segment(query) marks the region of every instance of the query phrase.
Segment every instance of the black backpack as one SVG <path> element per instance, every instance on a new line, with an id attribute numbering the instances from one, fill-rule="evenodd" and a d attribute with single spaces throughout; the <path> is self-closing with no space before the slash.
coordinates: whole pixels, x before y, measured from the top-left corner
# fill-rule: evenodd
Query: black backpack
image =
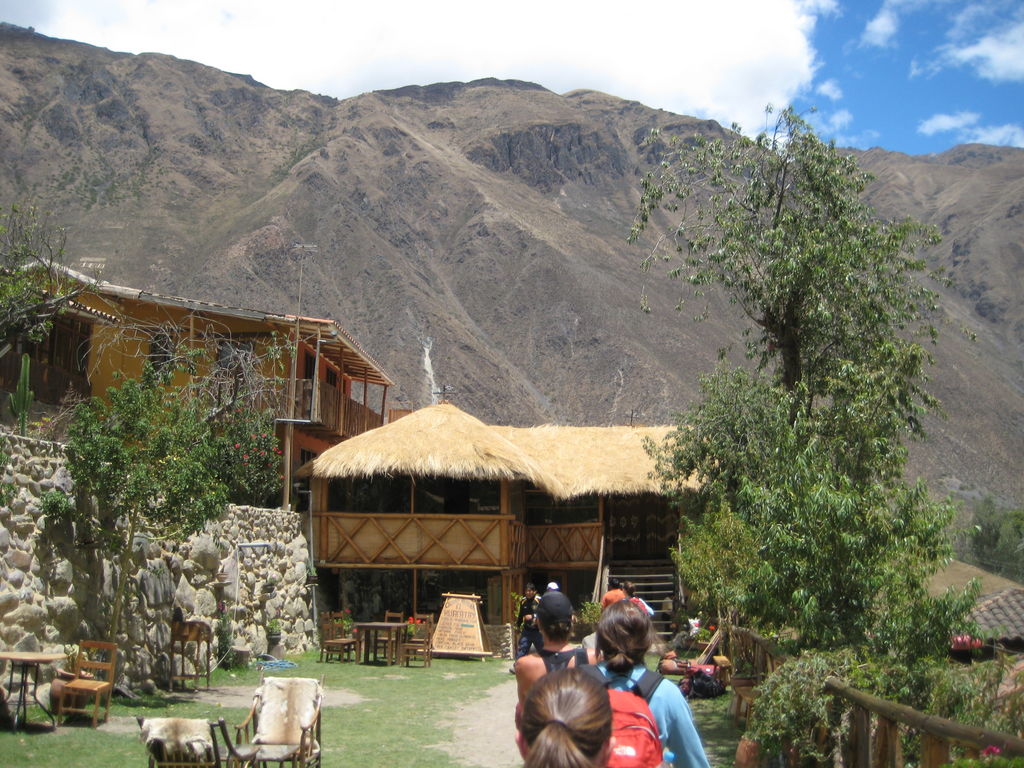
<path id="1" fill-rule="evenodd" d="M 566 668 L 573 657 L 577 660 L 575 666 L 580 667 L 589 663 L 589 657 L 585 648 L 578 648 L 572 651 L 552 652 L 541 651 L 540 654 L 545 664 L 546 672 L 550 672 Z"/>
<path id="2" fill-rule="evenodd" d="M 688 698 L 699 699 L 705 699 L 714 698 L 725 694 L 725 687 L 721 681 L 704 671 L 698 671 L 691 677 L 689 687 Z"/>

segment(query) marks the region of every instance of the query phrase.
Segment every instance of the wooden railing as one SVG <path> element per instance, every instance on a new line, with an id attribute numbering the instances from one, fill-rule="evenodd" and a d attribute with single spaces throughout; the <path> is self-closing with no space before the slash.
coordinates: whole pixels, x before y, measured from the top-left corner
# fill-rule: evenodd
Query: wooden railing
<path id="1" fill-rule="evenodd" d="M 570 563 L 580 566 L 596 567 L 599 560 L 602 532 L 602 523 L 596 522 L 558 525 L 526 526 L 526 561 L 533 566 L 550 565 L 558 565 Z"/>
<path id="2" fill-rule="evenodd" d="M 977 757 L 985 747 L 998 747 L 1004 755 L 1024 755 L 1024 740 L 1015 736 L 961 724 L 935 716 L 927 715 L 904 705 L 881 699 L 852 688 L 836 678 L 829 678 L 825 684 L 825 689 L 852 703 L 850 730 L 842 749 L 842 766 L 900 766 L 904 765 L 900 727 L 921 733 L 921 752 L 918 764 L 921 768 L 939 768 L 951 761 L 951 747 L 958 746 L 966 757 Z"/>
<path id="3" fill-rule="evenodd" d="M 511 567 L 513 535 L 511 529 L 515 518 L 501 515 L 457 515 L 371 514 L 330 512 L 316 514 L 316 558 L 319 565 L 330 567 L 433 567 L 446 566 L 470 569 L 503 569 Z"/>
<path id="4" fill-rule="evenodd" d="M 351 437 L 382 425 L 383 419 L 380 414 L 350 398 L 344 398 L 344 418 L 341 413 L 342 395 L 338 388 L 323 381 L 319 382 L 316 388 L 316 403 L 313 402 L 313 379 L 298 379 L 295 384 L 294 413 L 289 406 L 287 381 L 283 383 L 279 389 L 263 398 L 265 405 L 272 408 L 281 418 L 309 419 L 312 426 L 321 428 L 339 436 Z"/>
<path id="5" fill-rule="evenodd" d="M 743 666 L 752 670 L 753 676 L 757 682 L 762 681 L 782 664 L 785 658 L 772 642 L 752 630 L 741 627 L 732 627 L 729 631 L 729 644 L 727 649 L 735 671 Z"/>
<path id="6" fill-rule="evenodd" d="M 849 731 L 840 748 L 838 759 L 828 764 L 853 768 L 880 768 L 904 765 L 901 729 L 921 733 L 921 752 L 918 762 L 919 768 L 938 768 L 950 762 L 952 748 L 956 747 L 965 757 L 977 757 L 985 747 L 996 746 L 1006 755 L 1024 755 L 1024 740 L 1016 736 L 965 725 L 921 712 L 904 705 L 876 697 L 851 687 L 838 678 L 830 677 L 825 682 L 825 689 L 852 704 Z M 786 660 L 772 642 L 749 629 L 733 626 L 729 649 L 734 668 L 738 666 L 738 660 L 743 659 L 754 669 L 756 682 L 761 682 Z M 818 741 L 821 745 L 827 743 L 827 734 L 821 733 Z"/>
<path id="7" fill-rule="evenodd" d="M 383 421 L 382 415 L 350 398 L 345 403 L 344 423 L 340 434 L 346 437 L 358 435 L 382 425 Z"/>
<path id="8" fill-rule="evenodd" d="M 526 558 L 527 546 L 526 526 L 522 523 L 513 520 L 510 526 L 510 568 L 519 568 L 524 566 L 527 562 Z"/>
<path id="9" fill-rule="evenodd" d="M 31 358 L 29 371 L 30 387 L 39 403 L 58 404 L 69 390 L 83 397 L 90 397 L 91 391 L 89 383 L 84 375 L 72 373 L 62 368 Z M 12 390 L 16 387 L 20 377 L 21 363 L 21 355 L 11 352 L 0 359 L 0 388 Z"/>

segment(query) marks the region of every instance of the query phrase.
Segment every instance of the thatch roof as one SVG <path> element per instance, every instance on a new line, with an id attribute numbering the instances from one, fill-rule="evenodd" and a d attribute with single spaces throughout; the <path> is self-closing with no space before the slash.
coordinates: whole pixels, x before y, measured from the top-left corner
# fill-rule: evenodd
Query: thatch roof
<path id="1" fill-rule="evenodd" d="M 660 484 L 652 475 L 655 464 L 645 448 L 646 439 L 659 444 L 673 428 L 666 426 L 642 427 L 576 427 L 547 425 L 533 428 L 498 427 L 494 429 L 537 461 L 545 472 L 555 477 L 562 489 L 556 493 L 546 488 L 554 497 L 567 498 L 593 494 L 600 495 L 632 495 L 660 492 Z M 687 481 L 687 487 L 697 487 L 694 483 Z"/>
<path id="2" fill-rule="evenodd" d="M 527 428 L 487 425 L 450 404 L 429 406 L 330 448 L 299 473 L 321 477 L 365 477 L 383 474 L 393 475 L 438 476 L 466 479 L 526 479 L 556 498 L 566 499 L 586 495 L 632 495 L 660 492 L 659 484 L 652 476 L 654 462 L 645 450 L 645 439 L 661 442 L 672 427 L 582 427 L 546 426 Z M 690 480 L 685 485 L 696 487 Z"/>
<path id="3" fill-rule="evenodd" d="M 440 476 L 460 479 L 527 480 L 545 488 L 560 489 L 558 481 L 544 471 L 536 461 L 489 426 L 447 403 L 423 408 L 402 418 L 333 446 L 312 462 L 313 477 L 366 477 L 380 475 Z"/>

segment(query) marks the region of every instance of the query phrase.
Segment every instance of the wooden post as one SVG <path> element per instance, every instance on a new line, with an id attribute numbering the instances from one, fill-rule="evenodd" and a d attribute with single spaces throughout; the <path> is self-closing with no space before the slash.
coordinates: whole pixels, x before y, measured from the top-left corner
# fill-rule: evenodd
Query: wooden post
<path id="1" fill-rule="evenodd" d="M 879 716 L 877 724 L 875 743 L 872 758 L 872 768 L 903 768 L 903 759 L 899 732 L 897 723 L 887 718 Z"/>
<path id="2" fill-rule="evenodd" d="M 922 768 L 939 768 L 950 762 L 950 755 L 949 742 L 945 740 L 926 733 L 922 735 L 922 754 L 921 764 Z"/>
<path id="3" fill-rule="evenodd" d="M 382 425 L 385 420 L 386 409 L 385 411 L 386 401 L 388 388 L 386 384 L 382 386 L 383 388 L 381 400 L 381 410 L 380 410 Z"/>
<path id="4" fill-rule="evenodd" d="M 364 417 L 363 432 L 367 431 L 369 427 L 369 421 L 368 414 L 369 416 L 368 397 L 368 372 L 364 372 L 363 385 L 363 409 Z"/>
<path id="5" fill-rule="evenodd" d="M 410 569 L 410 572 L 412 580 L 412 614 L 414 617 L 418 610 L 418 573 L 417 569 Z"/>
<path id="6" fill-rule="evenodd" d="M 851 712 L 851 725 L 846 764 L 850 768 L 870 768 L 871 754 L 871 724 L 869 711 L 859 706 L 854 706 Z"/>
<path id="7" fill-rule="evenodd" d="M 294 436 L 294 421 L 287 421 L 285 429 L 284 462 L 284 485 L 282 497 L 282 507 L 286 510 L 290 508 L 290 497 L 292 477 L 292 459 Z M 288 419 L 295 420 L 295 405 L 297 362 L 299 351 L 299 317 L 296 316 L 294 332 L 294 339 L 288 387 Z"/>

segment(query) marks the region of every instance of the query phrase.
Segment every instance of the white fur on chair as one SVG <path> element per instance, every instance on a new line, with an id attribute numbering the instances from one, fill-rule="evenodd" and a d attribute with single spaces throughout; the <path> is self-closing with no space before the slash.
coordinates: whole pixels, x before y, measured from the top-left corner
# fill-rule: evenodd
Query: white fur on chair
<path id="1" fill-rule="evenodd" d="M 258 713 L 258 729 L 253 739 L 253 744 L 299 744 L 303 728 L 308 728 L 313 725 L 322 695 L 322 690 L 318 680 L 310 678 L 272 678 L 265 678 L 255 694 L 261 701 Z M 308 737 L 312 741 L 314 734 L 310 733 Z M 314 749 L 318 748 L 313 741 Z"/>
<path id="2" fill-rule="evenodd" d="M 150 751 L 156 743 L 162 745 L 164 756 L 172 755 L 186 757 L 204 758 L 213 753 L 213 745 L 209 726 L 206 720 L 198 719 L 171 718 L 147 718 L 141 722 L 141 737 Z"/>

